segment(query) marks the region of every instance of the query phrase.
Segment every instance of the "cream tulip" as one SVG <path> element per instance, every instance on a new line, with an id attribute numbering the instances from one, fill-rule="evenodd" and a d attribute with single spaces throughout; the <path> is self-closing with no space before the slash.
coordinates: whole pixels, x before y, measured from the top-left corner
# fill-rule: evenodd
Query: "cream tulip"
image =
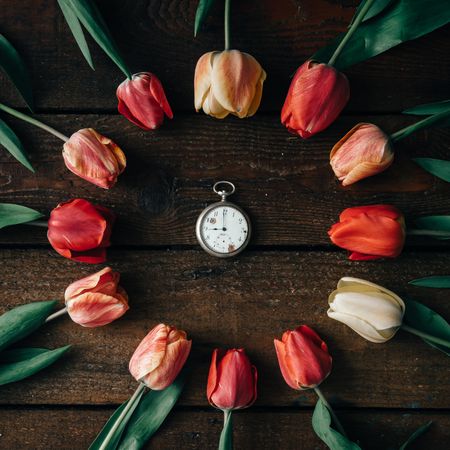
<path id="1" fill-rule="evenodd" d="M 383 287 L 365 280 L 351 277 L 344 277 L 339 280 L 337 288 L 329 297 L 329 308 L 327 312 L 329 317 L 347 325 L 364 338 L 371 342 L 382 343 L 392 338 L 402 325 L 403 317 L 405 310 L 405 304 L 402 299 L 392 292 Z"/>
<path id="2" fill-rule="evenodd" d="M 194 82 L 195 108 L 198 112 L 201 108 L 207 114 L 220 119 L 224 118 L 231 113 L 241 118 L 253 116 L 259 107 L 262 95 L 263 83 L 266 78 L 266 73 L 254 57 L 246 53 L 235 50 L 225 50 L 221 52 L 216 51 L 206 53 L 198 60 L 195 71 Z"/>

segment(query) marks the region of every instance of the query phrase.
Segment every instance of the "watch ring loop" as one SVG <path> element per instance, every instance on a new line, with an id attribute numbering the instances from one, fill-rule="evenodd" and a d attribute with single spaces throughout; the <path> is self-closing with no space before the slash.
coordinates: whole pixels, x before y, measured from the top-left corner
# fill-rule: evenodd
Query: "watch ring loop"
<path id="1" fill-rule="evenodd" d="M 222 180 L 224 181 L 219 181 L 215 183 L 213 187 L 213 191 L 217 194 L 223 197 L 225 197 L 231 195 L 235 192 L 235 185 L 228 181 L 226 181 Z M 217 189 L 221 185 L 226 185 L 232 189 L 228 191 L 224 189 L 220 190 Z"/>

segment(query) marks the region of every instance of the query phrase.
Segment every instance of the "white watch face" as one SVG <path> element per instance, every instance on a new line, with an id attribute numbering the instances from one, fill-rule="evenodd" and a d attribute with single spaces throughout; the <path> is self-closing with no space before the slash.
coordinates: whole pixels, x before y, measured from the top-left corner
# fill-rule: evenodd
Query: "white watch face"
<path id="1" fill-rule="evenodd" d="M 235 252 L 246 243 L 249 232 L 249 225 L 245 216 L 237 209 L 228 204 L 217 206 L 206 213 L 200 225 L 200 232 L 203 243 L 210 249 L 216 253 L 225 254 Z"/>

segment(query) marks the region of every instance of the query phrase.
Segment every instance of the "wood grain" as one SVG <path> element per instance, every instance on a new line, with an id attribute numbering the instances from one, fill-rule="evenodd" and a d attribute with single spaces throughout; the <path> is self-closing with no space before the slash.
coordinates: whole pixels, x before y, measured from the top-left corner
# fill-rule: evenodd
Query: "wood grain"
<path id="1" fill-rule="evenodd" d="M 124 76 L 89 37 L 88 41 L 96 68 L 94 73 L 84 60 L 55 1 L 51 0 L 32 0 L 25 1 L 3 0 L 0 12 L 1 31 L 17 48 L 24 58 L 31 71 L 37 107 L 45 110 L 111 111 L 116 109 L 115 91 Z M 133 72 L 152 71 L 160 76 L 175 112 L 193 110 L 193 75 L 196 62 L 203 53 L 223 48 L 223 11 L 218 3 L 204 31 L 194 40 L 193 27 L 197 0 L 126 0 L 99 0 L 98 3 L 115 38 Z M 357 1 L 309 0 L 263 0 L 259 2 L 234 2 L 232 12 L 232 46 L 255 56 L 268 73 L 261 110 L 277 111 L 281 109 L 292 75 L 297 67 L 346 28 L 353 14 Z M 370 60 L 350 68 L 347 72 L 352 88 L 352 96 L 346 112 L 397 112 L 417 104 L 450 98 L 450 87 L 448 81 L 450 70 L 450 28 L 446 27 L 418 40 L 404 44 Z M 24 105 L 6 77 L 0 78 L 0 100 L 15 106 Z"/>
<path id="2" fill-rule="evenodd" d="M 115 140 L 127 153 L 128 167 L 116 186 L 108 191 L 96 187 L 70 173 L 64 166 L 61 154 L 61 142 L 46 133 L 22 123 L 11 121 L 30 152 L 37 174 L 31 174 L 4 151 L 0 151 L 0 201 L 24 204 L 47 213 L 60 202 L 76 197 L 86 198 L 112 208 L 119 216 L 113 239 L 116 244 L 158 246 L 196 244 L 194 228 L 197 217 L 204 207 L 218 198 L 212 191 L 213 182 L 226 178 L 237 185 L 237 194 L 230 198 L 249 212 L 255 229 L 252 245 L 329 245 L 327 231 L 345 207 L 388 202 L 399 207 L 410 221 L 421 215 L 449 213 L 450 207 L 450 185 L 432 176 L 417 166 L 410 158 L 418 156 L 448 159 L 449 128 L 436 128 L 416 134 L 398 145 L 396 160 L 387 172 L 344 189 L 334 177 L 329 165 L 329 151 L 337 140 L 359 121 L 373 121 L 390 133 L 417 119 L 403 116 L 362 116 L 342 118 L 325 133 L 313 139 L 305 141 L 290 135 L 274 116 L 262 115 L 248 121 L 233 120 L 218 122 L 202 115 L 184 115 L 156 133 L 145 133 L 118 116 L 92 115 L 79 116 L 71 115 L 45 116 L 41 119 L 67 134 L 80 128 L 91 126 Z M 14 227 L 0 231 L 0 242 L 9 244 L 46 243 L 45 232 L 28 227 Z M 407 242 L 425 246 L 442 245 L 442 241 L 414 239 Z"/>
<path id="3" fill-rule="evenodd" d="M 405 332 L 399 332 L 395 338 L 383 345 L 368 343 L 344 325 L 326 317 L 328 296 L 341 276 L 354 276 L 368 279 L 392 289 L 402 296 L 415 298 L 448 318 L 450 311 L 446 290 L 418 288 L 406 285 L 408 281 L 419 276 L 447 274 L 450 260 L 449 253 L 407 253 L 397 261 L 378 263 L 349 263 L 341 253 L 317 252 L 249 252 L 232 261 L 219 261 L 200 251 L 133 251 L 112 251 L 110 264 L 122 273 L 122 282 L 129 294 L 131 309 L 122 319 L 108 326 L 95 329 L 82 328 L 65 317 L 46 326 L 23 344 L 53 348 L 70 343 L 75 344 L 69 355 L 49 369 L 23 382 L 2 386 L 0 400 L 1 404 L 115 404 L 125 401 L 137 384 L 127 371 L 128 360 L 139 342 L 157 322 L 167 322 L 186 330 L 193 341 L 193 351 L 190 359 L 191 375 L 181 399 L 181 405 L 206 406 L 205 387 L 211 353 L 214 347 L 245 347 L 259 371 L 259 394 L 256 406 L 311 406 L 316 401 L 312 392 L 297 393 L 288 387 L 280 375 L 273 346 L 273 338 L 280 337 L 283 331 L 305 323 L 315 328 L 328 343 L 334 359 L 333 371 L 322 387 L 334 405 L 360 407 L 447 408 L 450 389 L 448 374 L 449 362 L 445 355 Z M 2 303 L 1 312 L 27 302 L 62 297 L 65 288 L 72 281 L 94 271 L 95 267 L 74 263 L 45 250 L 5 250 L 0 254 Z"/>
<path id="4" fill-rule="evenodd" d="M 6 449 L 18 448 L 38 450 L 87 448 L 114 409 L 66 408 L 44 408 L 25 410 L 18 408 L 1 408 L 0 412 L 2 417 L 0 447 Z M 339 416 L 351 438 L 359 443 L 364 449 L 373 450 L 398 448 L 414 430 L 429 420 L 433 421 L 431 428 L 411 446 L 414 450 L 445 449 L 450 436 L 450 419 L 448 414 L 424 412 L 416 413 L 373 411 L 338 411 Z M 311 411 L 292 410 L 275 412 L 271 411 L 259 411 L 253 408 L 234 414 L 234 440 L 235 448 L 246 449 L 277 450 L 320 450 L 328 448 L 315 436 L 311 426 Z M 188 449 L 216 449 L 222 425 L 222 413 L 211 408 L 203 411 L 175 409 L 145 448 L 165 450 Z"/>

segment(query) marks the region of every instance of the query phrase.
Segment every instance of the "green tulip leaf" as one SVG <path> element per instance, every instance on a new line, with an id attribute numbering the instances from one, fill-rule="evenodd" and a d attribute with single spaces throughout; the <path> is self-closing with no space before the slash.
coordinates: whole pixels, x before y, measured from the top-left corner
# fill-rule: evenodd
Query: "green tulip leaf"
<path id="1" fill-rule="evenodd" d="M 313 428 L 318 437 L 332 450 L 361 450 L 361 448 L 355 443 L 351 441 L 333 428 L 331 426 L 331 416 L 325 404 L 319 399 L 315 407 L 312 419 Z"/>
<path id="2" fill-rule="evenodd" d="M 403 111 L 403 114 L 418 115 L 431 115 L 441 113 L 450 109 L 450 100 L 446 100 L 437 102 L 424 104 L 413 107 Z"/>
<path id="3" fill-rule="evenodd" d="M 1 351 L 13 343 L 18 341 L 26 336 L 30 334 L 42 325 L 53 310 L 57 302 L 55 301 L 44 301 L 31 303 L 14 308 L 0 316 L 0 351 Z"/>
<path id="4" fill-rule="evenodd" d="M 76 14 L 69 4 L 64 0 L 58 0 L 58 3 L 69 27 L 83 55 L 90 67 L 94 70 L 94 66 L 89 48 L 85 38 L 84 33 L 79 20 Z"/>
<path id="5" fill-rule="evenodd" d="M 26 152 L 21 142 L 17 136 L 14 132 L 4 121 L 0 119 L 0 145 L 4 146 L 9 153 L 17 160 L 28 169 L 34 173 L 34 170 L 29 160 Z"/>
<path id="6" fill-rule="evenodd" d="M 418 302 L 409 299 L 405 301 L 406 307 L 404 318 L 404 325 L 411 328 L 413 330 L 406 330 L 418 335 L 429 345 L 445 353 L 450 356 L 450 324 L 440 315 L 424 305 Z M 439 344 L 423 336 L 429 336 L 448 342 L 448 345 Z M 420 333 L 415 333 L 414 331 L 418 331 Z"/>
<path id="7" fill-rule="evenodd" d="M 390 4 L 395 0 L 375 0 L 372 5 L 364 16 L 362 22 L 369 20 L 373 18 L 379 14 Z M 354 16 L 349 26 L 350 27 L 353 23 L 355 19 L 368 0 L 363 0 L 356 9 Z"/>
<path id="8" fill-rule="evenodd" d="M 172 385 L 161 391 L 151 391 L 144 396 L 131 418 L 118 448 L 121 450 L 140 450 L 159 428 L 170 412 L 176 403 L 183 389 L 185 381 L 185 374 L 180 374 Z"/>
<path id="9" fill-rule="evenodd" d="M 105 450 L 116 450 L 125 429 L 140 401 L 146 389 L 141 389 L 133 404 L 124 417 L 115 431 L 111 439 L 104 449 Z M 109 419 L 99 434 L 89 448 L 89 450 L 98 450 L 101 448 L 104 441 L 110 431 L 115 425 L 120 415 L 130 400 L 128 400 L 121 405 L 113 414 Z"/>
<path id="10" fill-rule="evenodd" d="M 408 283 L 416 286 L 432 288 L 450 288 L 450 276 L 431 276 L 412 280 Z"/>
<path id="11" fill-rule="evenodd" d="M 448 0 L 414 0 L 413 5 L 411 0 L 397 0 L 385 8 L 372 19 L 360 24 L 340 54 L 335 64 L 336 68 L 341 70 L 359 62 L 364 61 L 402 43 L 420 37 L 450 22 L 450 8 L 448 8 Z M 328 62 L 344 35 L 340 35 L 328 46 L 319 50 L 312 58 L 322 62 Z"/>
<path id="12" fill-rule="evenodd" d="M 21 205 L 5 203 L 0 203 L 0 229 L 8 226 L 31 222 L 40 218 L 44 216 L 40 212 L 30 208 Z"/>
<path id="13" fill-rule="evenodd" d="M 26 103 L 29 109 L 33 111 L 34 104 L 30 78 L 24 62 L 20 55 L 6 38 L 0 33 L 0 68 L 4 71 L 14 84 Z"/>
<path id="14" fill-rule="evenodd" d="M 415 220 L 415 224 L 418 230 L 414 230 L 414 233 L 418 231 L 422 234 L 427 235 L 433 237 L 437 239 L 450 239 L 450 216 L 441 215 L 439 216 L 427 216 L 419 218 Z"/>
<path id="15" fill-rule="evenodd" d="M 413 160 L 418 164 L 425 170 L 429 172 L 435 176 L 447 182 L 450 182 L 450 161 L 443 160 L 439 159 L 427 158 L 414 158 Z"/>
<path id="16" fill-rule="evenodd" d="M 213 6 L 216 2 L 216 0 L 199 0 L 196 12 L 194 30 L 194 36 L 196 36 L 202 27 L 205 20 L 210 13 Z"/>
<path id="17" fill-rule="evenodd" d="M 0 386 L 10 383 L 22 380 L 38 372 L 52 364 L 60 358 L 70 347 L 70 345 L 53 350 L 38 348 L 25 348 L 8 350 L 0 354 Z"/>
<path id="18" fill-rule="evenodd" d="M 73 19 L 73 15 L 77 18 L 96 42 L 127 77 L 131 79 L 131 73 L 125 62 L 120 54 L 119 50 L 100 12 L 94 2 L 89 0 L 59 0 L 60 7 L 62 4 L 66 7 L 63 11 L 67 21 L 67 17 L 64 12 L 70 10 L 69 16 L 70 18 L 69 26 L 72 32 L 76 29 L 77 34 L 74 36 L 84 56 L 88 46 L 84 44 L 84 36 L 80 39 L 79 29 Z M 83 43 L 82 48 L 79 44 Z M 90 59 L 86 58 L 88 63 Z"/>
<path id="19" fill-rule="evenodd" d="M 430 427 L 433 422 L 431 421 L 430 421 L 425 424 L 419 427 L 407 440 L 399 449 L 400 450 L 404 450 L 419 437 L 425 433 Z"/>

